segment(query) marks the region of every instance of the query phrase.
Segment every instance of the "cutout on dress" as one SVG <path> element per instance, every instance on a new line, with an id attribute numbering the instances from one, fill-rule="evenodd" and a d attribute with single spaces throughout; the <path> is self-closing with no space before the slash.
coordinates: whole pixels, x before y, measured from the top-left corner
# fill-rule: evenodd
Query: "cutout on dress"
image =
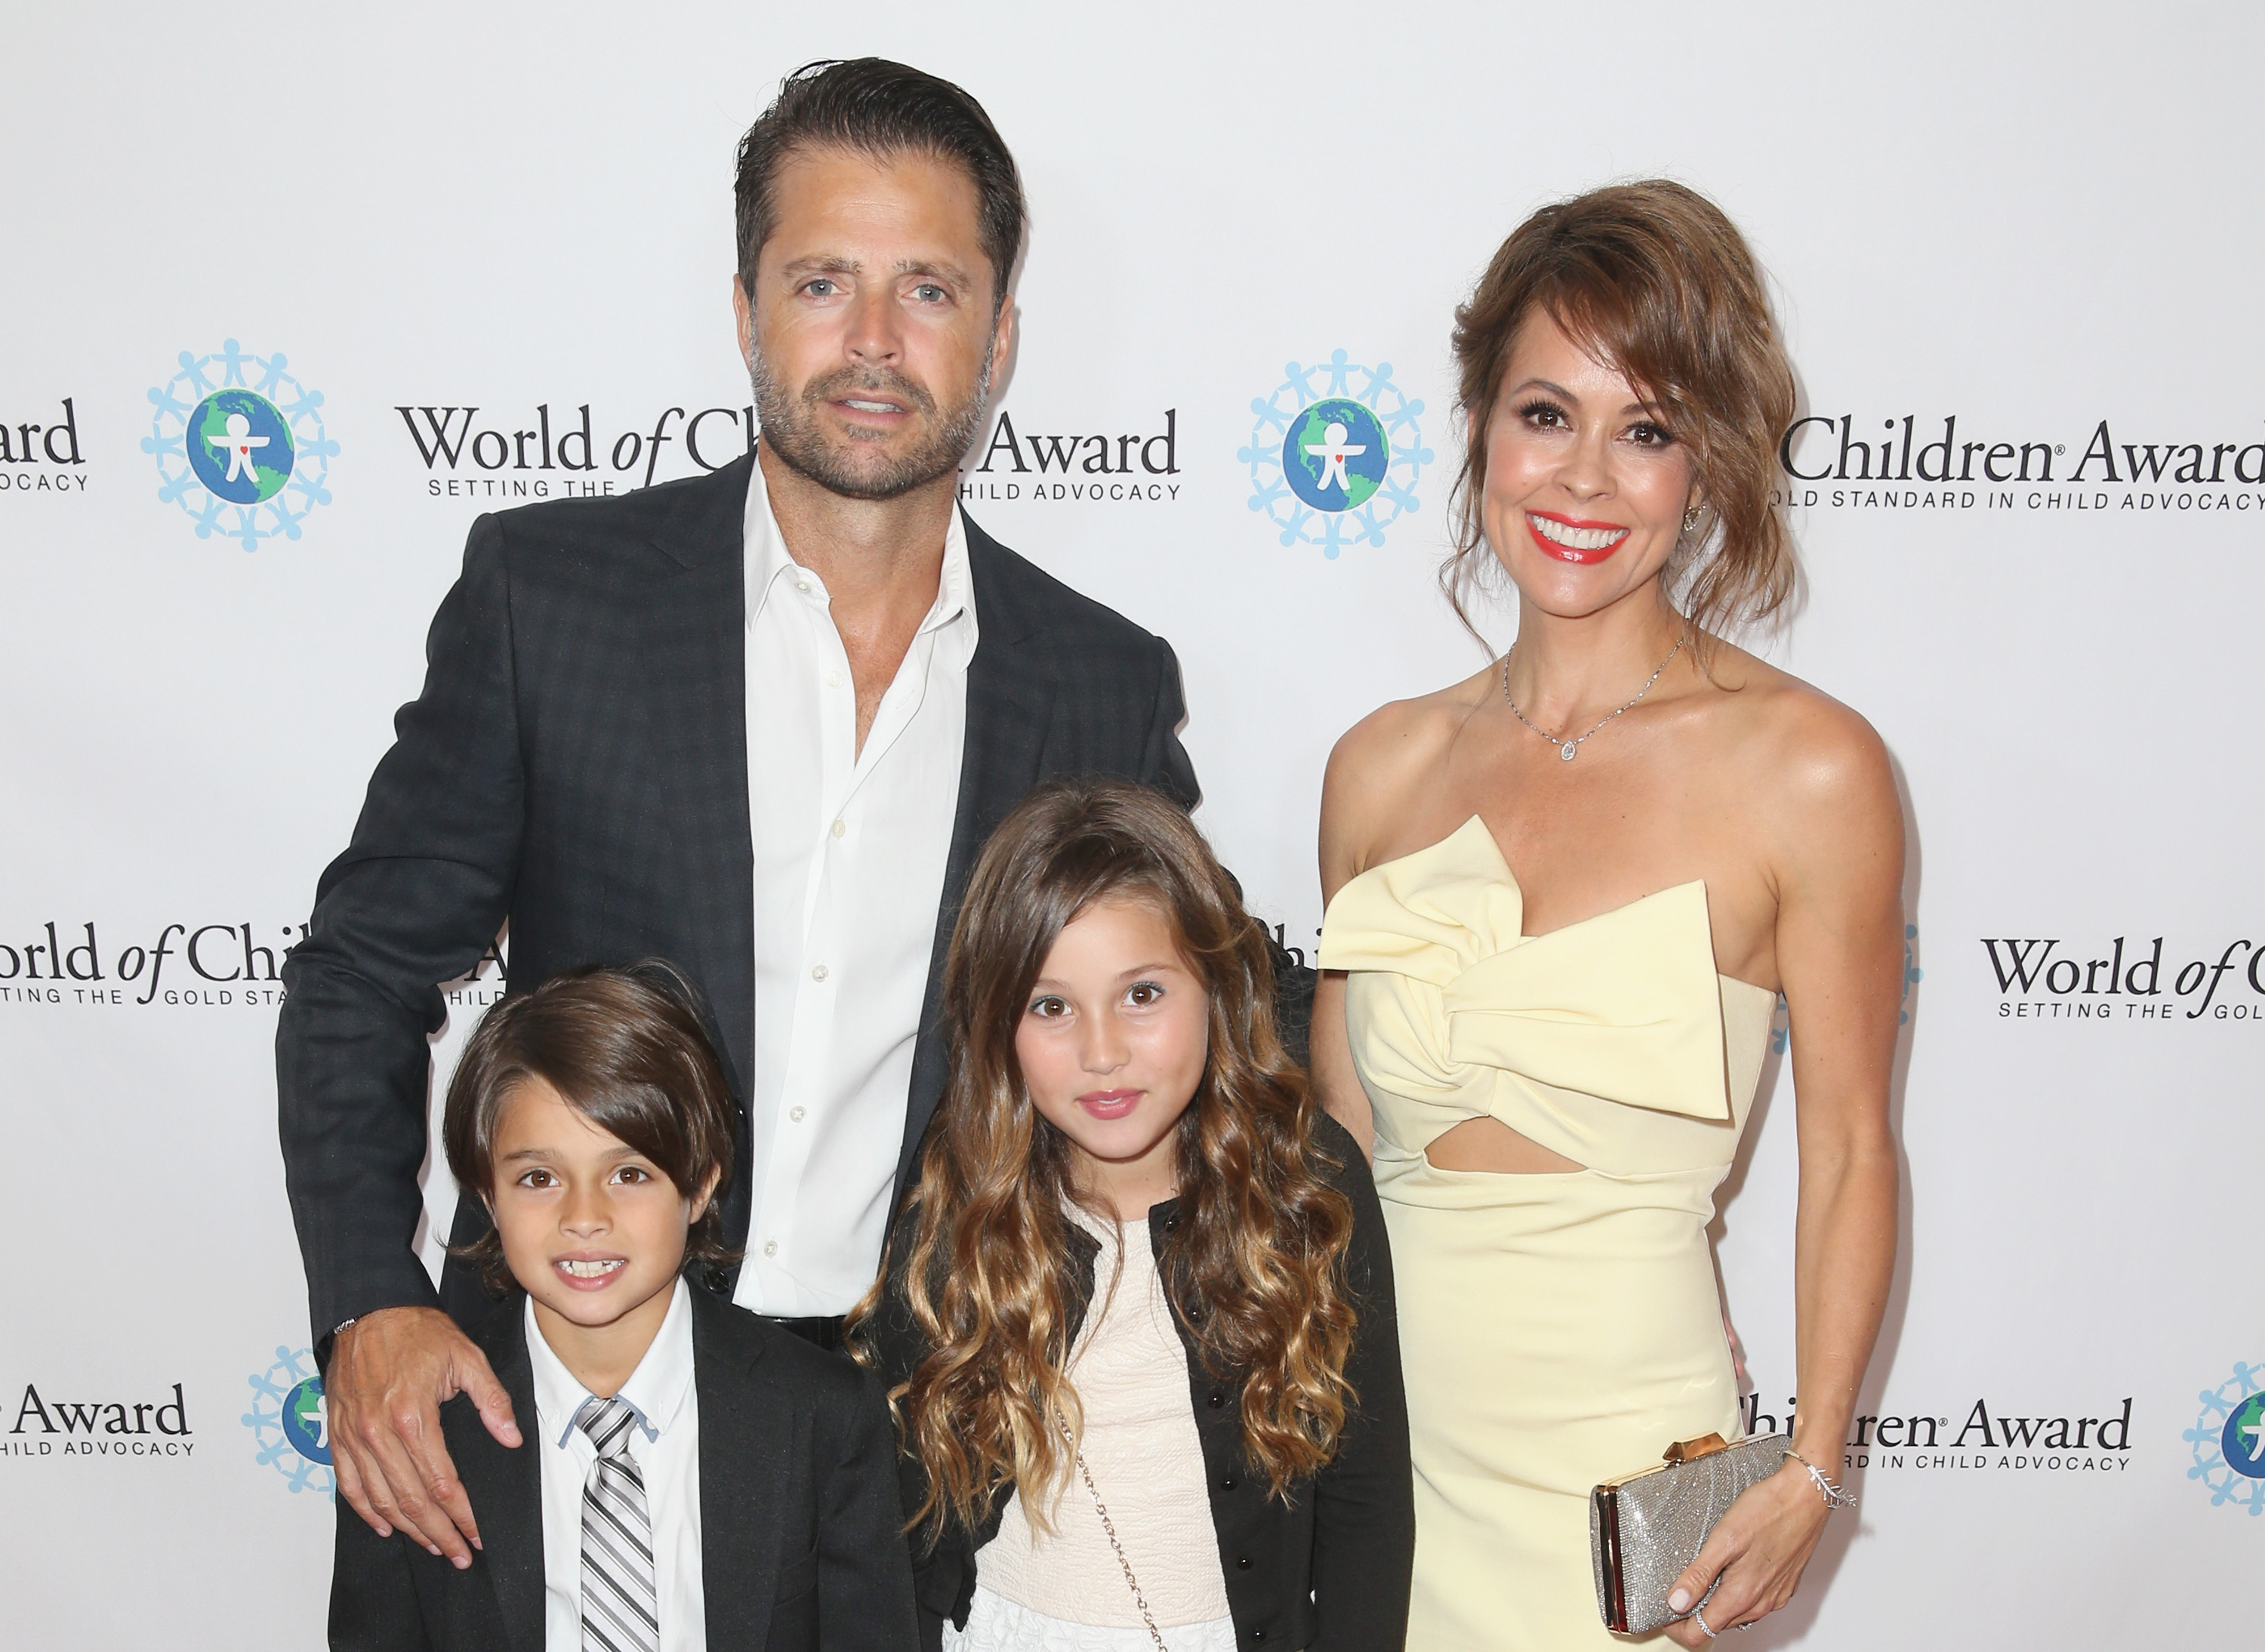
<path id="1" fill-rule="evenodd" d="M 1464 1120 L 1437 1137 L 1424 1149 L 1425 1158 L 1436 1168 L 1453 1171 L 1473 1171 L 1494 1174 L 1577 1174 L 1590 1168 L 1548 1148 L 1489 1115 Z"/>

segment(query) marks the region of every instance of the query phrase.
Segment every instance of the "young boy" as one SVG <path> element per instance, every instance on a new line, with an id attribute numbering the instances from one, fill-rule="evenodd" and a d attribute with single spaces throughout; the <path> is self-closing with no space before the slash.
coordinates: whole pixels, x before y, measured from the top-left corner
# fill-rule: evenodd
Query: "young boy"
<path id="1" fill-rule="evenodd" d="M 517 1449 L 498 1445 L 463 1396 L 441 1408 L 442 1431 L 478 1520 L 484 1546 L 462 1571 L 398 1532 L 382 1539 L 340 1500 L 329 1632 L 332 1648 L 510 1648 L 512 1652 L 692 1652 L 701 1648 L 910 1652 L 918 1643 L 907 1548 L 900 1530 L 893 1431 L 873 1378 L 685 1281 L 686 1268 L 724 1259 L 714 1197 L 728 1176 L 734 1115 L 719 1065 L 681 981 L 663 965 L 566 974 L 494 1008 L 470 1040 L 446 1099 L 446 1155 L 461 1189 L 488 1204 L 495 1227 L 469 1255 L 505 1301 L 477 1337 L 521 1419 L 535 1421 Z"/>

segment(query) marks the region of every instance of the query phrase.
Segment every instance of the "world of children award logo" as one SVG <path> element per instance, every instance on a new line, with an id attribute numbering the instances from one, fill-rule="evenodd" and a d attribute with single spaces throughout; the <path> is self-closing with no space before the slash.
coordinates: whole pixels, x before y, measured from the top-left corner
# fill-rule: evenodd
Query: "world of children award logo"
<path id="1" fill-rule="evenodd" d="M 275 1363 L 247 1379 L 253 1394 L 251 1408 L 240 1421 L 255 1434 L 257 1462 L 282 1474 L 293 1494 L 310 1489 L 333 1497 L 335 1486 L 325 1404 L 319 1374 L 312 1366 L 312 1349 L 278 1345 Z"/>
<path id="2" fill-rule="evenodd" d="M 266 356 L 246 352 L 233 338 L 216 354 L 178 353 L 178 370 L 165 386 L 148 391 L 153 411 L 151 433 L 141 445 L 155 459 L 161 479 L 159 500 L 177 505 L 191 518 L 198 536 L 235 538 L 247 552 L 276 535 L 296 541 L 314 508 L 331 503 L 326 469 L 339 445 L 326 435 L 322 418 L 323 395 L 293 375 L 281 352 Z"/>
<path id="3" fill-rule="evenodd" d="M 2203 1391 L 2198 1396 L 2202 1408 L 2196 1425 L 2181 1437 L 2194 1450 L 2188 1478 L 2200 1481 L 2210 1490 L 2212 1505 L 2230 1504 L 2246 1509 L 2252 1517 L 2265 1515 L 2265 1365 L 2235 1362 L 2231 1378 L 2214 1389 Z"/>
<path id="4" fill-rule="evenodd" d="M 1434 454 L 1423 445 L 1419 421 L 1424 407 L 1393 382 L 1390 364 L 1358 365 L 1340 348 L 1322 365 L 1286 364 L 1285 379 L 1269 397 L 1252 399 L 1252 435 L 1237 457 L 1250 467 L 1250 510 L 1268 514 L 1283 545 L 1315 544 L 1331 560 L 1350 542 L 1382 547 L 1386 532 L 1402 515 L 1417 511 L 1417 482 Z"/>

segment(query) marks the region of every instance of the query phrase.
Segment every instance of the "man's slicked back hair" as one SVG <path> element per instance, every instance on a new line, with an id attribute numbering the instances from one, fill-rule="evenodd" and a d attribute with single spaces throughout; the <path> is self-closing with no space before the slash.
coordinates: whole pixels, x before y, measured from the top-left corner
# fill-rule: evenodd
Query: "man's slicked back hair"
<path id="1" fill-rule="evenodd" d="M 994 270 L 993 315 L 1002 308 L 1025 229 L 1025 208 L 1018 171 L 1011 155 L 980 102 L 957 85 L 896 62 L 870 58 L 812 62 L 784 78 L 776 98 L 748 130 L 739 147 L 735 192 L 739 281 L 752 298 L 760 252 L 775 224 L 774 189 L 779 167 L 791 154 L 813 149 L 839 148 L 878 159 L 908 152 L 957 164 L 965 171 L 978 193 L 980 239 Z"/>

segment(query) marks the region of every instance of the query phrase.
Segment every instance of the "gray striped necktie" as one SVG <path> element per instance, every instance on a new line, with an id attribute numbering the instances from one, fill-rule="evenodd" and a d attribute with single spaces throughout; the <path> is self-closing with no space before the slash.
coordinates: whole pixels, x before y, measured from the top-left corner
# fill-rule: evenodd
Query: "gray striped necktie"
<path id="1" fill-rule="evenodd" d="M 637 1412 L 621 1399 L 592 1397 L 580 1407 L 573 1421 L 594 1444 L 598 1454 L 586 1481 L 583 1500 L 581 1555 L 581 1609 L 584 1652 L 659 1652 L 658 1601 L 649 1507 L 641 1469 L 627 1450 Z"/>

